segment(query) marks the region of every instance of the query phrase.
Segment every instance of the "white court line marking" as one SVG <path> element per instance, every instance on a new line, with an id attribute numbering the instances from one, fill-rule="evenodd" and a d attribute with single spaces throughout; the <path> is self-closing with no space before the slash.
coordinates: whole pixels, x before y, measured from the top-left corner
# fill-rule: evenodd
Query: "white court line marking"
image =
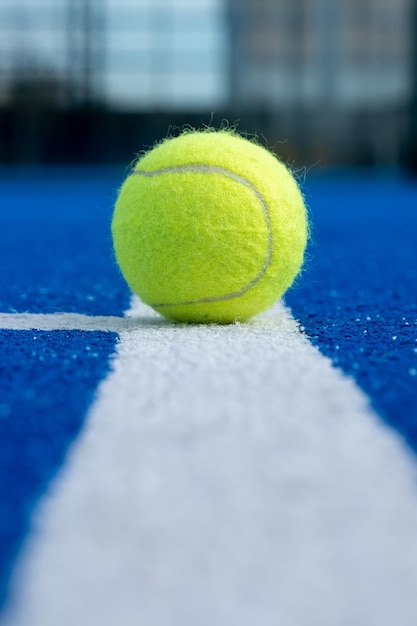
<path id="1" fill-rule="evenodd" d="M 164 321 L 150 317 L 147 321 L 143 317 L 139 320 L 134 318 L 111 316 L 94 316 L 72 313 L 39 314 L 23 313 L 0 313 L 0 329 L 17 330 L 42 330 L 46 331 L 59 330 L 105 331 L 109 331 L 118 333 L 131 330 L 136 330 L 141 327 L 148 321 L 149 324 L 158 325 Z"/>
<path id="2" fill-rule="evenodd" d="M 180 326 L 154 323 L 122 333 L 113 372 L 101 385 L 84 430 L 72 448 L 66 464 L 38 510 L 32 535 L 15 574 L 18 609 L 7 626 L 115 626 L 336 626 L 415 626 L 417 611 L 417 491 L 414 459 L 396 433 L 385 427 L 372 412 L 363 393 L 311 346 L 281 304 L 267 315 L 247 324 L 228 326 Z M 149 314 L 137 303 L 129 314 L 147 320 Z"/>
<path id="3" fill-rule="evenodd" d="M 35 330 L 50 331 L 59 330 L 106 331 L 120 333 L 142 330 L 146 328 L 169 327 L 179 328 L 190 327 L 190 324 L 178 324 L 155 315 L 154 311 L 144 306 L 138 315 L 132 314 L 125 317 L 109 316 L 95 316 L 72 313 L 39 314 L 25 313 L 0 313 L 0 329 L 11 330 Z M 274 320 L 273 324 L 274 328 L 279 328 L 279 332 L 298 332 L 298 328 L 286 316 L 279 320 Z M 257 319 L 256 325 L 266 327 L 271 326 L 271 321 L 266 317 Z"/>

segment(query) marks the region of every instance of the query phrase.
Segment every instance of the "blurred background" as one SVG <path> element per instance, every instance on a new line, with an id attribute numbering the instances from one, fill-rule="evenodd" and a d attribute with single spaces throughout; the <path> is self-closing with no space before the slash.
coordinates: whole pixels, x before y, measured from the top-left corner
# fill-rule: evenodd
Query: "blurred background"
<path id="1" fill-rule="evenodd" d="M 400 166 L 417 173 L 417 0 L 0 0 L 0 164 L 84 163 L 127 163 L 136 152 L 165 136 L 170 126 L 210 124 L 217 128 L 226 119 L 245 131 L 258 133 L 285 158 L 298 165 L 318 164 L 329 165 Z"/>

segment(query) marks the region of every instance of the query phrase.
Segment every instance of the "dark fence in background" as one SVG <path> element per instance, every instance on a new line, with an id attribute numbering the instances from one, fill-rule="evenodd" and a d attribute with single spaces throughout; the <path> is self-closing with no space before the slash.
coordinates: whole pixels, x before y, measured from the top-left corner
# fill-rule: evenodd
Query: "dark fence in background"
<path id="1" fill-rule="evenodd" d="M 99 164 L 126 163 L 140 151 L 146 149 L 167 135 L 177 133 L 179 128 L 190 125 L 197 128 L 209 125 L 219 128 L 227 121 L 242 131 L 258 135 L 261 142 L 272 148 L 284 159 L 297 167 L 305 165 L 347 165 L 377 166 L 407 164 L 411 167 L 415 145 L 411 140 L 407 111 L 392 109 L 332 112 L 332 120 L 325 110 L 295 110 L 272 113 L 269 109 L 243 113 L 239 111 L 177 113 L 124 113 L 92 108 L 73 110 L 40 109 L 36 111 L 13 108 L 0 110 L 0 164 L 54 164 L 88 163 Z M 393 141 L 397 142 L 397 154 L 393 152 Z"/>

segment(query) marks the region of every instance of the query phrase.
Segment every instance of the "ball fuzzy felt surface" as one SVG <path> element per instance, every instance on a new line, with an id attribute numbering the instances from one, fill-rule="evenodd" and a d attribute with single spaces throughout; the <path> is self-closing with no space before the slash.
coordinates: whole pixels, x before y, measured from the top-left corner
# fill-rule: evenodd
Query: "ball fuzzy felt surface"
<path id="1" fill-rule="evenodd" d="M 186 131 L 178 137 L 166 139 L 139 159 L 120 189 L 113 216 L 112 231 L 116 259 L 129 286 L 142 300 L 165 316 L 176 321 L 203 323 L 207 322 L 228 323 L 246 320 L 268 308 L 283 295 L 293 282 L 302 265 L 308 234 L 307 213 L 301 192 L 291 172 L 268 150 L 230 130 L 216 130 Z"/>

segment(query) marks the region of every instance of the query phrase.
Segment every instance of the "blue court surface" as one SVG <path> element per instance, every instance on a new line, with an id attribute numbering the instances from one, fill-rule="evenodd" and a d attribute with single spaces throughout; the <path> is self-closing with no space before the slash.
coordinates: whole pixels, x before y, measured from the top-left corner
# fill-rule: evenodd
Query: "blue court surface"
<path id="1" fill-rule="evenodd" d="M 82 442 L 87 416 L 93 409 L 98 388 L 109 377 L 118 356 L 120 333 L 116 321 L 113 327 L 103 327 L 100 319 L 120 319 L 131 305 L 131 295 L 114 262 L 109 227 L 115 195 L 125 173 L 122 169 L 70 169 L 0 170 L 0 606 L 5 616 L 9 605 L 28 605 L 33 622 L 24 615 L 9 623 L 52 625 L 60 611 L 68 611 L 70 600 L 65 599 L 65 584 L 54 590 L 55 614 L 30 580 L 43 577 L 24 563 L 44 559 L 36 542 L 47 541 L 52 524 L 43 527 L 42 519 L 54 514 L 54 503 L 42 508 L 45 496 L 59 493 L 68 478 L 73 494 L 78 490 L 67 474 L 68 452 Z M 408 507 L 417 509 L 417 481 L 414 466 L 417 468 L 417 183 L 391 172 L 360 172 L 309 173 L 303 185 L 312 224 L 311 240 L 303 272 L 284 300 L 301 327 L 300 340 L 307 349 L 318 348 L 368 403 L 371 422 L 390 440 L 393 439 L 411 475 L 409 492 L 404 488 L 406 507 L 396 512 L 404 546 L 399 539 L 392 551 L 393 580 L 417 574 L 417 564 L 409 564 L 405 554 L 400 554 L 413 532 L 408 533 Z M 264 598 L 265 588 L 273 578 L 272 568 L 265 575 L 269 582 L 257 592 L 256 582 L 262 581 L 262 560 L 253 569 L 253 598 L 242 584 L 246 612 L 254 621 L 245 622 L 239 612 L 239 601 L 229 602 L 231 596 L 240 597 L 234 586 L 234 571 L 250 569 L 250 554 L 246 561 L 239 549 L 229 554 L 227 564 L 221 566 L 222 550 L 218 549 L 219 568 L 230 573 L 221 580 L 223 590 L 229 585 L 235 591 L 222 595 L 222 591 L 208 592 L 210 599 L 217 598 L 217 613 L 213 610 L 211 624 L 272 624 L 271 615 L 280 615 L 286 626 L 351 624 L 351 626 L 372 626 L 372 624 L 412 625 L 410 614 L 416 608 L 413 593 L 407 595 L 402 584 L 397 591 L 390 575 L 375 584 L 375 598 L 365 592 L 358 602 L 359 591 L 354 589 L 354 564 L 350 570 L 340 558 L 346 577 L 337 569 L 339 544 L 355 525 L 356 539 L 368 523 L 370 536 L 375 519 L 377 524 L 382 511 L 398 505 L 391 501 L 391 491 L 384 492 L 385 476 L 378 482 L 378 464 L 373 464 L 372 437 L 358 451 L 359 463 L 370 470 L 369 492 L 364 489 L 362 502 L 349 508 L 352 521 L 350 527 L 342 494 L 322 499 L 307 535 L 297 538 L 297 523 L 289 523 L 285 528 L 288 550 L 280 555 L 285 564 L 295 561 L 301 566 L 287 579 L 286 599 L 275 610 L 272 593 Z M 197 371 L 192 392 L 184 387 L 183 405 L 173 398 L 170 385 L 177 384 L 168 370 L 193 372 L 194 329 L 161 322 L 156 318 L 140 328 L 127 332 L 119 350 L 138 332 L 139 357 L 138 383 L 164 354 L 167 369 L 155 370 L 146 385 L 151 396 L 141 405 L 142 419 L 147 420 L 147 406 L 153 407 L 152 444 L 142 450 L 142 459 L 164 449 L 166 434 L 158 433 L 159 408 L 176 415 L 187 411 L 188 398 L 194 416 L 206 416 L 200 398 L 211 395 L 210 412 L 230 415 L 235 400 L 222 392 L 215 374 L 224 366 L 226 375 L 233 377 L 234 349 L 244 334 L 252 351 L 253 379 L 247 369 L 242 375 L 238 365 L 231 386 L 239 397 L 239 384 L 252 390 L 244 402 L 265 415 L 263 402 L 253 381 L 263 368 L 263 352 L 251 344 L 251 326 L 240 325 L 219 330 L 200 341 L 213 343 L 200 376 Z M 99 592 L 111 595 L 116 606 L 129 606 L 119 624 L 169 625 L 206 624 L 203 618 L 198 621 L 198 609 L 187 611 L 179 600 L 183 591 L 186 596 L 187 576 L 185 573 L 180 593 L 168 567 L 159 577 L 155 573 L 153 586 L 142 592 L 143 619 L 135 622 L 130 613 L 134 612 L 133 590 L 129 595 L 111 576 L 102 589 L 93 586 L 73 622 L 63 618 L 54 624 L 75 623 L 101 626 L 106 621 L 97 605 L 103 603 Z M 199 511 L 210 501 L 226 545 L 235 536 L 222 499 L 215 495 L 227 483 L 226 475 L 234 476 L 230 489 L 240 494 L 236 506 L 243 515 L 253 515 L 242 494 L 243 486 L 257 474 L 260 463 L 266 463 L 267 452 L 256 466 L 249 435 L 242 455 L 231 445 L 224 462 L 213 458 L 218 478 L 203 479 L 196 493 L 207 488 L 207 499 L 196 499 L 193 507 L 188 496 L 189 515 L 184 513 L 184 519 L 194 519 L 195 572 L 206 557 L 199 544 Z M 282 389 L 274 379 L 274 354 L 268 355 L 268 406 L 288 406 L 295 416 L 285 450 L 295 447 L 287 466 L 316 437 L 309 433 L 313 423 L 303 424 L 303 418 L 295 427 L 299 403 L 309 404 L 308 394 L 297 387 L 297 372 L 288 385 Z M 150 541 L 163 563 L 162 546 L 174 570 L 177 561 L 185 565 L 170 543 L 169 516 L 153 502 L 155 518 L 138 536 L 126 530 L 124 513 L 111 527 L 121 524 L 129 552 L 129 542 L 145 554 Z M 303 459 L 287 480 L 285 472 L 265 499 L 292 502 L 296 497 L 301 526 L 315 505 L 315 490 L 303 487 Z M 79 314 L 84 319 L 96 320 L 92 329 L 72 328 L 70 320 L 63 329 L 31 323 L 31 314 L 60 315 Z M 271 437 L 265 424 L 265 445 L 271 451 L 271 465 L 261 465 L 258 495 L 266 485 L 274 485 L 274 456 L 285 455 L 271 425 Z M 268 526 L 267 511 L 248 526 L 248 537 L 242 537 L 242 545 L 256 545 L 255 521 L 262 518 L 264 541 L 269 532 L 270 544 L 262 544 L 267 562 L 269 551 L 274 550 L 274 521 Z M 379 595 L 393 593 L 393 611 L 404 605 L 404 615 L 399 620 L 384 621 L 387 610 L 383 603 L 379 612 L 375 599 Z M 312 572 L 316 582 L 302 579 L 303 556 L 291 552 L 291 546 L 306 545 L 305 553 L 314 554 L 315 545 L 321 545 L 317 563 L 312 556 L 305 571 Z M 326 553 L 330 564 L 328 576 L 341 585 L 331 589 L 333 608 L 330 610 L 320 595 L 321 572 L 326 582 Z M 321 485 L 333 474 L 332 439 L 327 440 L 326 428 L 316 435 L 322 442 L 328 441 Z M 361 570 L 377 571 L 392 564 L 383 562 L 386 547 L 369 551 L 370 566 Z M 196 594 L 204 608 L 204 591 L 212 581 L 207 564 L 200 586 L 190 582 L 190 595 Z M 198 435 L 187 427 L 171 438 L 188 451 Z M 379 491 L 380 502 L 360 524 L 354 515 L 375 497 L 372 485 Z M 64 526 L 71 536 L 73 518 L 86 516 L 88 507 L 80 507 L 76 516 L 69 513 L 64 518 L 62 502 L 59 533 Z M 312 621 L 304 622 L 300 603 L 296 604 L 298 588 L 310 589 L 306 603 Z M 338 539 L 330 539 L 338 524 L 331 518 L 325 532 L 324 518 L 332 508 L 338 506 L 340 533 Z M 102 461 L 103 484 L 99 491 L 111 493 L 112 468 L 106 469 L 105 454 Z M 159 481 L 149 464 L 142 502 Z M 137 482 L 146 479 L 133 475 L 127 460 L 122 484 L 132 483 L 133 500 Z M 348 403 L 338 393 L 332 421 L 336 422 Z M 203 520 L 201 536 L 218 547 L 213 520 L 206 538 Z M 149 599 L 158 595 L 159 584 L 167 606 L 166 613 Z M 126 413 L 136 388 L 125 390 L 122 413 Z M 110 569 L 120 567 L 116 549 L 107 557 Z M 80 570 L 88 570 L 88 550 L 80 551 Z M 340 492 L 349 491 L 349 463 L 345 464 L 346 483 L 340 484 Z M 352 560 L 364 552 L 359 538 L 352 550 Z M 204 422 L 204 437 L 211 437 L 216 424 Z M 300 363 L 300 377 L 309 377 L 313 368 Z M 159 400 L 151 395 L 164 378 L 163 392 Z M 100 528 L 88 517 L 92 535 L 100 535 Z M 200 458 L 197 454 L 183 475 L 188 476 Z M 102 519 L 115 514 L 97 504 Z M 358 613 L 348 613 L 346 607 L 355 602 Z M 275 346 L 274 331 L 268 330 L 269 344 Z M 111 402 L 111 393 L 104 391 L 103 404 Z M 235 470 L 229 459 L 238 458 L 241 465 Z M 177 621 L 167 621 L 167 614 L 179 615 Z M 229 362 L 225 345 L 232 339 Z M 386 542 L 381 529 L 378 547 Z M 386 464 L 391 464 L 391 452 L 387 449 Z M 173 446 L 164 458 L 177 454 Z M 102 543 L 112 543 L 103 531 Z M 173 501 L 172 518 L 179 515 Z M 13 326 L 13 318 L 19 318 L 21 326 Z M 417 589 L 417 579 L 406 582 Z M 265 502 L 255 500 L 259 511 Z M 344 435 L 349 441 L 349 424 Z M 120 434 L 120 451 L 125 445 Z M 235 567 L 228 567 L 235 557 Z M 26 587 L 36 590 L 26 594 Z"/>

